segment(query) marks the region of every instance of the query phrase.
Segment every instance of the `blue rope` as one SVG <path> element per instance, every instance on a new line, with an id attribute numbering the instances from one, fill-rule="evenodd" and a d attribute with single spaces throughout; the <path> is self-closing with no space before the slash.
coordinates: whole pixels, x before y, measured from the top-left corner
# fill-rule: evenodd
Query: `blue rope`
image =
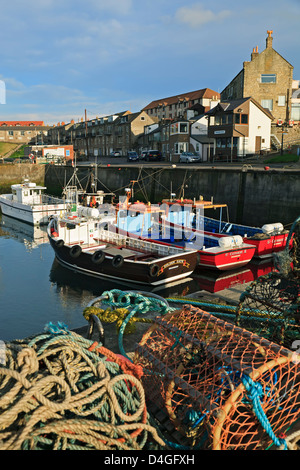
<path id="1" fill-rule="evenodd" d="M 273 441 L 275 445 L 279 447 L 283 445 L 285 450 L 287 450 L 287 445 L 285 440 L 276 437 L 273 431 L 270 423 L 262 407 L 260 398 L 263 394 L 263 388 L 261 384 L 253 381 L 248 375 L 244 374 L 242 378 L 242 382 L 245 387 L 249 397 L 252 402 L 254 412 L 258 419 L 260 423 L 264 429 Z"/>
<path id="2" fill-rule="evenodd" d="M 53 335 L 64 334 L 69 334 L 68 326 L 67 325 L 63 323 L 58 321 L 57 324 L 50 322 L 44 326 L 44 331 Z"/>

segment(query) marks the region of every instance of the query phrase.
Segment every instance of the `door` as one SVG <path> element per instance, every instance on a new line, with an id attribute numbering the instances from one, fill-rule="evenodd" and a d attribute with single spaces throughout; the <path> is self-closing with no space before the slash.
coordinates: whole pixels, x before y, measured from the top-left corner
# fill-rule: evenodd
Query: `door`
<path id="1" fill-rule="evenodd" d="M 256 136 L 255 145 L 255 153 L 260 153 L 261 149 L 261 140 L 262 140 L 261 136 Z"/>

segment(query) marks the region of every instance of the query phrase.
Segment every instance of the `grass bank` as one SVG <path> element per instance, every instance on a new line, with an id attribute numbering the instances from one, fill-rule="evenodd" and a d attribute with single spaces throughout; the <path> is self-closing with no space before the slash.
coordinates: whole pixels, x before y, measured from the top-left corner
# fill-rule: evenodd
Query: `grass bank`
<path id="1" fill-rule="evenodd" d="M 19 146 L 17 145 L 19 144 L 15 144 L 6 142 L 0 142 L 0 157 L 2 157 L 4 156 L 11 151 L 12 151 Z"/>
<path id="2" fill-rule="evenodd" d="M 298 156 L 295 154 L 284 154 L 282 155 L 277 155 L 264 161 L 264 163 L 295 163 L 299 161 L 299 156 Z"/>

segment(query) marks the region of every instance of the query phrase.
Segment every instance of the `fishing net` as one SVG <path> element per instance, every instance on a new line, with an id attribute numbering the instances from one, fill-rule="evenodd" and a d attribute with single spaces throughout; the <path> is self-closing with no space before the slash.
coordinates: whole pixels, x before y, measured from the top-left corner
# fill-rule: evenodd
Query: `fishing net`
<path id="1" fill-rule="evenodd" d="M 149 410 L 153 403 L 168 416 L 169 420 L 179 433 L 185 437 L 185 446 L 192 449 L 237 450 L 260 450 L 270 448 L 287 448 L 284 434 L 299 417 L 300 405 L 300 370 L 296 355 L 287 349 L 191 305 L 184 305 L 181 309 L 169 313 L 162 318 L 157 318 L 137 346 L 134 363 L 143 367 L 144 373 L 142 379 Z"/>
<path id="2" fill-rule="evenodd" d="M 150 442 L 160 448 L 166 447 L 155 428 L 149 424 L 149 418 L 145 402 L 144 390 L 140 380 L 143 370 L 126 359 L 113 353 L 98 343 L 90 341 L 75 333 L 68 331 L 62 323 L 57 326 L 49 324 L 47 332 L 24 340 L 8 343 L 1 349 L 0 374 L 0 450 L 141 450 Z"/>
<path id="3" fill-rule="evenodd" d="M 300 284 L 297 280 L 287 278 L 280 273 L 273 272 L 265 276 L 260 277 L 256 280 L 245 290 L 241 296 L 236 316 L 236 324 L 240 326 L 256 333 L 288 348 L 292 348 L 294 341 L 300 340 L 300 326 L 299 322 L 300 316 Z"/>
<path id="4" fill-rule="evenodd" d="M 299 268 L 300 258 L 300 220 L 297 219 L 292 226 L 287 242 L 286 247 L 281 253 L 276 254 L 275 260 L 277 268 L 277 271 L 272 272 L 253 281 L 241 295 L 235 321 L 237 325 L 252 331 L 277 343 L 293 349 L 296 341 L 300 340 L 300 272 Z"/>

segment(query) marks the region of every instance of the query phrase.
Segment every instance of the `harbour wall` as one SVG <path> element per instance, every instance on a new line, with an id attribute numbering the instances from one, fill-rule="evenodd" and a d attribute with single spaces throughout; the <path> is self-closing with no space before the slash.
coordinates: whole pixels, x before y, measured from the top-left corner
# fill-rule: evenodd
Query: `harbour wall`
<path id="1" fill-rule="evenodd" d="M 122 166 L 99 166 L 96 171 L 92 166 L 78 166 L 76 173 L 77 179 L 89 192 L 92 188 L 88 186 L 93 173 L 97 184 L 97 189 L 106 192 L 115 192 L 117 201 L 119 196 L 123 196 L 125 188 L 130 187 L 132 181 L 137 181 L 134 185 L 134 200 L 149 201 L 156 203 L 165 198 L 169 198 L 172 191 L 178 197 L 183 196 L 191 199 L 203 196 L 204 200 L 210 200 L 212 196 L 214 203 L 224 203 L 228 204 L 230 221 L 244 224 L 260 226 L 266 223 L 280 222 L 286 225 L 292 223 L 300 214 L 300 170 L 271 169 L 267 171 L 262 168 L 241 169 L 225 168 L 195 168 L 178 167 Z M 27 176 L 33 181 L 45 184 L 48 193 L 59 195 L 66 184 L 70 182 L 74 171 L 72 167 L 64 166 L 19 164 L 21 165 L 0 165 L 0 191 L 9 184 L 21 181 L 22 177 Z M 219 217 L 218 213 L 211 211 L 206 215 Z"/>

